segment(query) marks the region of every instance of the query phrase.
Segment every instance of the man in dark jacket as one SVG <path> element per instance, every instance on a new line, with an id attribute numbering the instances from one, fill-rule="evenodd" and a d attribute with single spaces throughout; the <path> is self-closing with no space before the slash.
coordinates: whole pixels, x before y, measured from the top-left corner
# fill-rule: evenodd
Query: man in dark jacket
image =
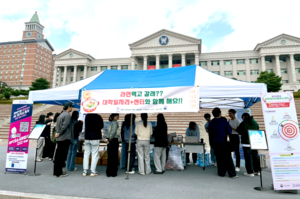
<path id="1" fill-rule="evenodd" d="M 235 169 L 231 155 L 231 151 L 227 148 L 227 136 L 231 134 L 232 130 L 229 124 L 225 118 L 221 116 L 221 110 L 218 108 L 214 108 L 212 112 L 212 113 L 214 117 L 209 124 L 208 129 L 208 131 L 210 135 L 210 143 L 214 150 L 216 157 L 217 161 L 218 173 L 219 176 L 224 177 L 226 173 L 227 171 L 228 173 L 230 178 L 237 178 L 236 172 Z"/>
<path id="2" fill-rule="evenodd" d="M 57 123 L 55 128 L 56 132 L 55 136 L 57 141 L 57 146 L 54 163 L 54 177 L 65 177 L 68 175 L 67 174 L 63 172 L 63 167 L 67 166 L 66 165 L 65 162 L 67 158 L 69 146 L 73 135 L 71 123 L 71 117 L 70 112 L 72 112 L 72 107 L 73 107 L 72 103 L 68 102 L 64 104 L 64 106 L 63 111 L 57 119 Z"/>
<path id="3" fill-rule="evenodd" d="M 259 126 L 252 116 L 251 117 L 248 113 L 244 113 L 242 116 L 243 122 L 238 126 L 237 131 L 241 136 L 241 140 L 243 148 L 245 161 L 245 164 L 247 172 L 243 175 L 250 177 L 254 177 L 256 175 L 260 175 L 259 170 L 260 172 L 260 164 L 259 160 L 258 151 L 256 150 L 251 150 L 250 147 L 250 142 L 249 137 L 248 130 L 259 130 Z"/>

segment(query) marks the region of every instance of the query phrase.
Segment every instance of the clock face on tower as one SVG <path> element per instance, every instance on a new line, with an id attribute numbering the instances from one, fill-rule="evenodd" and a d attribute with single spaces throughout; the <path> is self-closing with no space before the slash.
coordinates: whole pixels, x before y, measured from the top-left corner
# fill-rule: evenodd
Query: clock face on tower
<path id="1" fill-rule="evenodd" d="M 32 35 L 32 33 L 31 32 L 27 32 L 26 35 L 27 37 L 31 37 Z"/>
<path id="2" fill-rule="evenodd" d="M 38 39 L 42 39 L 42 38 L 41 34 L 39 34 L 37 35 Z"/>

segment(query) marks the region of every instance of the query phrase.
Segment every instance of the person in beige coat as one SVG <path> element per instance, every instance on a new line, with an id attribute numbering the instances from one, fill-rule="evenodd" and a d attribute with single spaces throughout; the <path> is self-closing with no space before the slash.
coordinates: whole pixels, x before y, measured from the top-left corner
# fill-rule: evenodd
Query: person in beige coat
<path id="1" fill-rule="evenodd" d="M 139 173 L 141 175 L 149 174 L 153 171 L 151 171 L 150 162 L 150 137 L 152 134 L 152 125 L 151 123 L 147 121 L 148 117 L 147 113 L 142 113 L 141 115 L 142 121 L 138 122 L 136 125 L 137 144 L 138 159 L 138 163 Z"/>

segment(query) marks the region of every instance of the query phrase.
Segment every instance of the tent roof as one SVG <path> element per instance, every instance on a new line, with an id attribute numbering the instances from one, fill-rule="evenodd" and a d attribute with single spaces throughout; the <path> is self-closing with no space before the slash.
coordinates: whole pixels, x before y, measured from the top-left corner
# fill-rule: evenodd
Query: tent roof
<path id="1" fill-rule="evenodd" d="M 266 85 L 258 83 L 251 83 L 235 80 L 215 74 L 201 67 L 196 65 L 184 67 L 158 70 L 106 70 L 95 75 L 80 81 L 56 88 L 38 91 L 30 91 L 29 99 L 41 103 L 61 105 L 68 101 L 73 102 L 79 109 L 80 101 L 80 94 L 82 89 L 88 90 L 109 89 L 143 88 L 173 87 L 190 86 L 198 86 L 200 91 L 200 107 L 211 108 L 216 107 L 219 101 L 220 106 L 231 106 L 235 108 L 248 108 L 254 103 L 260 101 L 260 93 L 267 92 Z"/>

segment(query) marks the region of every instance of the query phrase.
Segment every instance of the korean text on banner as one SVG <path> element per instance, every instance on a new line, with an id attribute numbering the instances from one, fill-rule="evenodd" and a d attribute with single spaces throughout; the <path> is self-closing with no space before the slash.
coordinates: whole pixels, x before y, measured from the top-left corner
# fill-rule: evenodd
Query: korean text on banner
<path id="1" fill-rule="evenodd" d="M 29 142 L 27 138 L 30 133 L 33 106 L 33 102 L 28 100 L 14 100 L 13 102 L 12 109 L 10 127 L 9 135 L 8 140 L 8 145 L 6 161 L 6 172 L 11 172 L 26 173 L 27 167 L 28 152 L 29 146 Z"/>
<path id="2" fill-rule="evenodd" d="M 300 189 L 300 142 L 298 121 L 295 107 L 295 103 L 293 93 L 289 92 L 282 92 L 278 93 L 265 93 L 261 95 L 262 106 L 264 118 L 266 133 L 269 149 L 272 171 L 274 190 L 293 190 Z"/>
<path id="3" fill-rule="evenodd" d="M 154 112 L 199 112 L 199 89 L 196 87 L 171 87 L 169 88 L 153 88 L 131 89 L 95 90 L 86 90 L 82 92 L 81 105 L 81 111 L 87 113 L 140 113 L 145 112 L 149 113 Z"/>

